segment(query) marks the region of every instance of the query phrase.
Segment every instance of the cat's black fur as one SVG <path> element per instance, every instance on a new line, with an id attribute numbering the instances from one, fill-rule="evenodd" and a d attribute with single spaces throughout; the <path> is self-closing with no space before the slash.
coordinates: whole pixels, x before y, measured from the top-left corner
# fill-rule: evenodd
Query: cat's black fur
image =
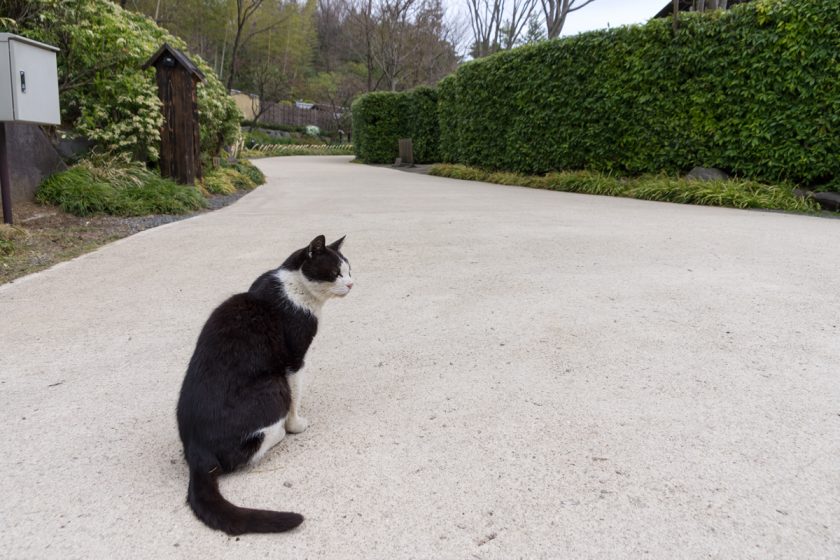
<path id="1" fill-rule="evenodd" d="M 190 473 L 187 501 L 198 518 L 210 527 L 233 535 L 255 532 L 281 532 L 297 527 L 304 519 L 296 513 L 240 508 L 225 500 L 219 492 L 217 478 L 221 474 L 230 472 L 247 463 L 260 447 L 264 436 L 258 431 L 280 421 L 289 411 L 291 396 L 287 375 L 298 371 L 303 365 L 305 355 L 317 331 L 317 317 L 290 302 L 276 273 L 279 269 L 300 270 L 308 279 L 329 282 L 335 281 L 342 257 L 340 252 L 341 240 L 328 246 L 320 235 L 306 248 L 296 251 L 277 269 L 261 275 L 246 292 L 232 296 L 212 312 L 200 334 L 183 383 L 177 408 L 179 431 Z"/>

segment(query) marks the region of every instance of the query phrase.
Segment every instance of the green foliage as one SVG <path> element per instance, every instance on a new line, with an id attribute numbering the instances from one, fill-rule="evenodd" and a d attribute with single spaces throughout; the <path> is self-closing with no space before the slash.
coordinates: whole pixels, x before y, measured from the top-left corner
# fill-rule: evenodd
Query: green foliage
<path id="1" fill-rule="evenodd" d="M 352 144 L 306 145 L 293 145 L 262 145 L 257 148 L 243 150 L 242 155 L 246 157 L 253 158 L 284 156 L 291 156 L 314 155 L 318 156 L 329 155 L 354 155 L 354 149 Z"/>
<path id="2" fill-rule="evenodd" d="M 201 185 L 207 193 L 217 195 L 229 195 L 235 193 L 237 189 L 233 183 L 230 176 L 226 173 L 227 169 L 221 168 L 207 172 L 201 181 Z"/>
<path id="3" fill-rule="evenodd" d="M 245 146 L 251 148 L 260 145 L 275 145 L 290 144 L 294 143 L 291 137 L 275 137 L 270 135 L 263 131 L 257 129 L 253 129 L 245 132 Z"/>
<path id="4" fill-rule="evenodd" d="M 155 161 L 159 156 L 159 131 L 163 121 L 153 69 L 142 70 L 141 66 L 165 42 L 185 51 L 185 43 L 156 25 L 147 17 L 124 10 L 114 3 L 106 0 L 19 0 L 30 5 L 37 16 L 18 22 L 18 33 L 60 47 L 58 58 L 62 120 L 105 150 L 117 153 L 128 153 L 134 158 Z M 238 135 L 241 115 L 223 86 L 207 64 L 199 56 L 190 56 L 207 78 L 198 87 L 197 96 L 202 152 L 215 155 L 224 146 L 233 143 Z"/>
<path id="5" fill-rule="evenodd" d="M 250 148 L 257 148 L 264 145 L 291 145 L 295 144 L 304 145 L 319 145 L 328 143 L 325 139 L 319 136 L 314 136 L 306 134 L 302 135 L 295 133 L 288 137 L 274 137 L 262 130 L 256 129 L 251 129 L 245 133 L 245 147 Z"/>
<path id="6" fill-rule="evenodd" d="M 747 180 L 705 181 L 673 178 L 661 175 L 647 175 L 636 178 L 624 178 L 592 171 L 556 172 L 542 176 L 524 175 L 516 173 L 483 170 L 458 164 L 438 164 L 431 168 L 431 175 L 460 179 L 474 180 L 507 185 L 516 185 L 560 191 L 613 196 L 678 203 L 739 208 L 757 208 L 801 212 L 814 212 L 820 209 L 811 199 L 797 197 L 790 186 L 764 184 Z"/>
<path id="7" fill-rule="evenodd" d="M 0 257 L 13 255 L 16 249 L 14 243 L 10 240 L 0 239 Z"/>
<path id="8" fill-rule="evenodd" d="M 266 180 L 265 175 L 255 166 L 249 160 L 238 160 L 232 167 L 241 174 L 247 177 L 254 186 L 265 184 Z"/>
<path id="9" fill-rule="evenodd" d="M 236 190 L 253 190 L 257 185 L 251 180 L 249 176 L 240 172 L 234 168 L 221 168 L 221 170 L 227 177 Z"/>
<path id="10" fill-rule="evenodd" d="M 454 76 L 442 81 L 439 88 L 440 152 L 443 161 L 537 174 L 554 170 L 583 169 L 634 174 L 685 171 L 696 165 L 722 168 L 736 175 L 774 182 L 824 183 L 840 175 L 840 67 L 837 56 L 840 39 L 840 4 L 835 0 L 758 0 L 727 11 L 682 14 L 678 33 L 673 35 L 670 20 L 654 20 L 643 26 L 624 27 L 526 46 L 463 65 Z M 390 125 L 394 120 L 390 107 L 374 107 L 383 114 L 367 114 L 361 124 L 380 119 Z M 366 148 L 356 129 L 361 158 Z"/>
<path id="11" fill-rule="evenodd" d="M 242 126 L 255 127 L 290 132 L 294 132 L 304 134 L 306 131 L 306 127 L 302 126 L 278 124 L 261 122 L 257 123 L 249 120 L 243 120 L 241 123 Z"/>
<path id="12" fill-rule="evenodd" d="M 102 213 L 126 216 L 157 214 L 182 214 L 202 208 L 206 204 L 200 193 L 193 187 L 179 185 L 170 180 L 162 178 L 138 162 L 129 162 L 114 159 L 107 162 L 86 160 L 68 170 L 51 176 L 42 183 L 35 198 L 40 202 L 57 205 L 67 212 L 80 216 Z"/>
<path id="13" fill-rule="evenodd" d="M 26 237 L 26 231 L 18 227 L 6 224 L 0 224 L 0 259 L 13 255 L 14 255 L 17 249 L 16 245 L 16 241 L 22 238 Z"/>
<path id="14" fill-rule="evenodd" d="M 207 194 L 229 195 L 241 190 L 252 190 L 258 185 L 265 183 L 265 176 L 253 164 L 246 160 L 242 160 L 232 164 L 225 164 L 221 167 L 208 171 L 201 182 L 201 186 Z"/>
<path id="15" fill-rule="evenodd" d="M 403 138 L 413 139 L 414 160 L 418 163 L 438 162 L 439 128 L 437 113 L 437 92 L 431 87 L 420 87 L 407 92 L 374 92 L 359 97 L 352 105 L 354 144 L 357 156 L 363 161 L 370 163 L 392 163 L 398 156 L 398 139 Z"/>

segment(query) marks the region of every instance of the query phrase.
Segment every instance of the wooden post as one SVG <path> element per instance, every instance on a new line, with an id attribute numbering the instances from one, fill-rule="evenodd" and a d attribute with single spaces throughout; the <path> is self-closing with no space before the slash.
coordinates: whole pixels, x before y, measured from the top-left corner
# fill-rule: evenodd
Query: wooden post
<path id="1" fill-rule="evenodd" d="M 181 52 L 165 43 L 145 64 L 144 68 L 155 66 L 159 97 L 163 105 L 164 124 L 161 129 L 160 167 L 162 176 L 171 177 L 183 184 L 191 184 L 202 177 L 200 154 L 200 139 L 196 92 L 196 84 L 204 79 L 203 73 Z"/>
<path id="2" fill-rule="evenodd" d="M 410 167 L 414 167 L 413 148 L 413 144 L 412 139 L 408 138 L 406 139 L 399 139 L 399 151 L 400 165 Z"/>
<path id="3" fill-rule="evenodd" d="M 12 224 L 13 220 L 11 196 L 11 182 L 7 143 L 7 126 L 6 122 L 0 122 L 0 190 L 2 193 L 3 219 L 5 224 Z"/>

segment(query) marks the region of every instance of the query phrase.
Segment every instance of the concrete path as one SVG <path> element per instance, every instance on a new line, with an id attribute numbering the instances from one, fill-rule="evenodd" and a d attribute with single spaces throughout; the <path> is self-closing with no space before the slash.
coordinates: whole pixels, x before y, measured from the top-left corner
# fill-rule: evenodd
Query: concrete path
<path id="1" fill-rule="evenodd" d="M 347 157 L 261 160 L 270 182 L 227 209 L 137 234 L 87 256 L 0 288 L 0 417 L 4 430 L 0 465 L 0 555 L 4 558 L 288 558 L 301 559 L 726 558 L 839 558 L 840 545 L 840 222 L 813 217 L 675 205 L 462 182 L 350 164 Z M 344 234 L 357 285 L 347 299 L 328 303 L 321 330 L 307 360 L 315 376 L 304 404 L 311 429 L 286 439 L 258 468 L 223 480 L 223 493 L 236 504 L 301 511 L 308 520 L 290 535 L 230 537 L 204 528 L 185 506 L 186 474 L 173 416 L 179 385 L 197 335 L 210 309 L 322 231 L 331 239 Z"/>

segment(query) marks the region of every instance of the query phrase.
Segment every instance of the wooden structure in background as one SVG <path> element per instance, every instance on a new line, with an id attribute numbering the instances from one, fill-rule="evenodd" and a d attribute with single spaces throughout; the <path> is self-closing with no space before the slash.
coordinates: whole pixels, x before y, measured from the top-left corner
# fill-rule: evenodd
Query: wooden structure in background
<path id="1" fill-rule="evenodd" d="M 162 176 L 172 178 L 183 184 L 191 184 L 202 177 L 200 154 L 199 123 L 196 96 L 196 86 L 199 81 L 204 81 L 205 76 L 183 53 L 165 43 L 142 67 L 155 66 L 159 94 L 163 107 L 164 122 L 161 131 L 160 167 Z"/>
<path id="2" fill-rule="evenodd" d="M 398 139 L 398 150 L 399 156 L 398 161 L 398 165 L 410 167 L 414 166 L 413 146 L 413 142 L 411 138 Z"/>

